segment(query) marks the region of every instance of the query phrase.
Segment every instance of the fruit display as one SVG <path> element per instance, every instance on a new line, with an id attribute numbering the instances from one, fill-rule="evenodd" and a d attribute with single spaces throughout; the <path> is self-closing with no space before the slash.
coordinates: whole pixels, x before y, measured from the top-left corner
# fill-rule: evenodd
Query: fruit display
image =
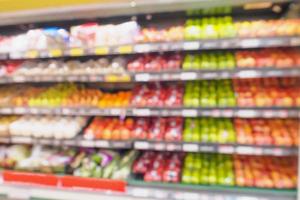
<path id="1" fill-rule="evenodd" d="M 84 138 L 87 139 L 95 139 L 116 140 L 128 140 L 132 138 L 132 131 L 134 124 L 134 120 L 131 118 L 127 118 L 126 120 L 122 120 L 117 118 L 99 117 L 95 117 L 89 125 L 84 131 Z"/>
<path id="2" fill-rule="evenodd" d="M 242 68 L 264 67 L 275 67 L 282 68 L 295 67 L 299 67 L 300 65 L 300 51 L 296 49 L 290 48 L 292 49 L 269 49 L 253 50 L 249 50 L 237 51 L 235 54 L 236 61 L 237 65 L 237 67 Z"/>
<path id="3" fill-rule="evenodd" d="M 235 128 L 231 120 L 232 119 L 218 118 L 186 118 L 185 120 L 183 134 L 183 141 L 186 142 L 190 142 L 213 143 L 235 143 L 236 141 L 236 137 Z"/>
<path id="4" fill-rule="evenodd" d="M 164 182 L 190 184 L 205 185 L 213 185 L 236 186 L 246 187 L 269 188 L 285 189 L 292 188 L 296 188 L 297 182 L 297 159 L 290 157 L 255 156 L 213 154 L 205 153 L 190 153 L 186 154 L 178 153 L 144 152 L 134 163 L 132 171 L 135 175 L 140 176 L 147 182 Z"/>
<path id="5" fill-rule="evenodd" d="M 232 17 L 228 16 L 224 16 L 226 17 L 213 17 L 197 19 L 188 19 L 185 24 L 184 31 L 184 38 L 187 40 L 208 39 L 228 38 L 235 37 L 237 33 L 236 26 L 234 25 Z"/>
<path id="6" fill-rule="evenodd" d="M 235 24 L 237 32 L 238 37 L 262 37 L 283 36 L 293 36 L 300 35 L 299 23 L 299 19 L 283 19 L 281 20 L 264 20 L 246 21 L 236 22 Z"/>
<path id="7" fill-rule="evenodd" d="M 1 116 L 0 119 L 0 137 L 7 136 L 11 135 L 10 134 L 9 129 L 10 124 L 19 118 L 17 117 L 19 116 Z"/>
<path id="8" fill-rule="evenodd" d="M 122 153 L 116 151 L 88 149 L 63 148 L 53 148 L 37 145 L 31 147 L 23 145 L 14 145 L 10 146 L 0 146 L 0 168 L 9 169 L 20 171 L 38 172 L 56 174 L 64 174 L 85 177 L 112 179 L 125 179 L 130 175 L 132 166 L 134 161 L 138 155 L 138 152 L 134 150 Z"/>
<path id="9" fill-rule="evenodd" d="M 175 71 L 180 69 L 181 68 L 182 56 L 179 54 L 172 54 L 170 55 L 162 55 L 164 56 L 158 55 L 148 55 L 140 56 L 129 62 L 127 66 L 128 71 L 133 72 L 147 72 L 168 71 Z"/>
<path id="10" fill-rule="evenodd" d="M 11 169 L 15 168 L 18 163 L 19 162 L 27 158 L 30 154 L 30 150 L 29 146 L 21 145 L 2 146 L 4 145 L 0 146 L 0 168 L 5 169 Z"/>
<path id="11" fill-rule="evenodd" d="M 156 140 L 173 141 L 181 141 L 182 139 L 182 135 L 183 119 L 179 117 L 169 117 L 167 118 L 138 118 L 136 119 L 135 124 L 132 131 L 133 133 L 133 138 L 140 139 Z"/>
<path id="12" fill-rule="evenodd" d="M 136 35 L 135 41 L 138 42 L 152 42 L 171 41 L 178 41 L 183 40 L 184 36 L 184 30 L 183 26 L 171 26 L 171 27 L 160 29 L 154 28 L 156 27 L 146 28 L 142 28 L 137 36 Z"/>
<path id="13" fill-rule="evenodd" d="M 196 70 L 203 69 L 207 70 L 224 69 L 231 69 L 235 68 L 236 64 L 235 63 L 235 58 L 233 54 L 233 53 L 228 51 L 228 52 L 207 53 L 195 54 L 187 54 L 184 59 L 182 67 L 183 70 Z"/>
<path id="14" fill-rule="evenodd" d="M 103 94 L 102 98 L 99 100 L 98 107 L 103 108 L 121 107 L 127 107 L 131 104 L 130 103 L 132 96 L 132 92 L 130 91 L 118 91 L 120 92 L 108 93 L 108 92 Z"/>
<path id="15" fill-rule="evenodd" d="M 27 137 L 46 138 L 67 139 L 74 138 L 83 128 L 87 123 L 87 117 L 72 117 L 50 116 L 41 117 L 39 116 L 22 116 L 9 124 L 9 134 L 13 136 L 23 136 Z"/>
<path id="16" fill-rule="evenodd" d="M 42 146 L 38 146 L 38 145 L 31 148 L 29 156 L 23 159 L 18 161 L 15 166 L 14 169 L 20 171 L 38 172 L 47 173 L 66 173 L 68 165 L 70 164 L 76 154 L 76 153 L 75 149 L 53 148 Z"/>
<path id="17" fill-rule="evenodd" d="M 172 84 L 152 83 L 148 83 L 150 84 L 145 84 L 137 85 L 133 88 L 132 92 L 132 96 L 131 105 L 137 107 L 164 107 L 162 106 L 171 107 L 178 107 L 182 105 L 182 101 L 184 90 L 184 89 L 181 84 Z"/>
<path id="18" fill-rule="evenodd" d="M 139 153 L 135 151 L 130 151 L 122 155 L 116 151 L 102 150 L 81 150 L 76 156 L 70 166 L 73 172 L 73 176 L 89 177 L 111 179 L 126 179 L 130 175 L 133 162 Z"/>
<path id="19" fill-rule="evenodd" d="M 181 179 L 182 159 L 183 161 L 184 154 L 161 153 L 148 152 L 144 152 L 134 163 L 132 170 L 132 172 L 136 174 L 140 174 L 143 176 L 143 180 L 147 182 L 166 182 L 179 183 Z"/>
<path id="20" fill-rule="evenodd" d="M 101 58 L 97 60 L 89 60 L 85 62 L 82 62 L 74 60 L 69 61 L 65 62 L 57 60 L 41 61 L 25 61 L 18 66 L 14 71 L 13 75 L 39 76 L 58 75 L 95 75 L 113 73 L 119 74 L 120 73 L 125 73 L 126 61 L 123 57 L 117 57 L 111 60 L 106 58 Z"/>
<path id="21" fill-rule="evenodd" d="M 194 153 L 190 153 L 185 156 L 182 172 L 182 183 L 189 184 L 215 185 L 222 185 L 235 186 L 235 175 L 233 169 L 233 160 L 231 155 L 214 154 Z"/>
<path id="22" fill-rule="evenodd" d="M 241 144 L 256 145 L 268 145 L 289 146 L 298 146 L 299 130 L 300 125 L 298 119 L 234 119 L 234 124 L 237 136 L 237 143 Z"/>
<path id="23" fill-rule="evenodd" d="M 236 93 L 237 99 L 237 105 L 243 107 L 262 107 L 281 106 L 285 107 L 298 106 L 300 105 L 300 96 L 299 79 L 295 78 L 270 78 L 266 79 L 234 79 L 234 88 Z"/>
<path id="24" fill-rule="evenodd" d="M 213 80 L 211 81 L 203 81 L 187 82 L 185 88 L 184 100 L 183 101 L 184 106 L 189 107 L 213 107 L 217 106 L 224 107 L 231 107 L 236 105 L 235 95 L 230 80 Z"/>
<path id="25" fill-rule="evenodd" d="M 279 157 L 255 156 L 251 156 L 236 155 L 234 158 L 234 163 L 236 182 L 236 186 L 248 187 L 271 188 L 276 188 L 280 189 L 285 188 L 296 188 L 297 184 L 297 159 L 294 157 Z"/>
<path id="26" fill-rule="evenodd" d="M 130 44 L 134 42 L 139 33 L 139 25 L 134 21 L 129 21 L 120 24 L 114 25 L 115 24 L 100 25 L 96 23 L 88 23 L 76 26 L 72 26 L 70 29 L 70 46 L 75 47 L 89 47 L 113 45 L 126 44 Z"/>

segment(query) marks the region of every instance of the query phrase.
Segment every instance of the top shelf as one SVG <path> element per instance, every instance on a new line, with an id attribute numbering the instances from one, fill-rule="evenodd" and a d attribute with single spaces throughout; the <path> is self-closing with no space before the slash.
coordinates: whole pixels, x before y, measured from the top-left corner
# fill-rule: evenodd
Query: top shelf
<path id="1" fill-rule="evenodd" d="M 28 6 L 23 6 L 25 10 L 1 13 L 0 18 L 0 26 L 27 23 L 66 20 L 72 20 L 77 19 L 105 17 L 124 16 L 128 15 L 132 16 L 142 14 L 154 13 L 169 12 L 182 11 L 192 9 L 210 8 L 227 6 L 232 7 L 242 6 L 248 4 L 262 3 L 260 0 L 237 0 L 233 1 L 215 0 L 174 0 L 115 0 L 113 1 L 108 1 L 100 3 L 95 3 L 74 5 L 58 6 L 53 3 L 49 3 L 48 7 L 36 9 L 32 9 Z M 263 3 L 285 3 L 293 2 L 293 0 L 268 0 Z M 22 5 L 18 6 L 22 8 Z"/>
<path id="2" fill-rule="evenodd" d="M 42 58 L 75 57 L 82 56 L 105 55 L 121 55 L 143 53 L 178 51 L 208 50 L 227 49 L 245 49 L 256 48 L 279 47 L 287 47 L 300 46 L 300 37 L 270 37 L 266 38 L 240 38 L 226 39 L 204 40 L 187 41 L 171 42 L 147 43 L 141 43 L 124 45 L 114 46 L 106 46 L 91 48 L 82 48 L 82 47 L 66 49 L 58 49 L 36 50 L 32 50 L 21 52 L 2 53 L 0 56 L 1 59 L 31 59 Z"/>

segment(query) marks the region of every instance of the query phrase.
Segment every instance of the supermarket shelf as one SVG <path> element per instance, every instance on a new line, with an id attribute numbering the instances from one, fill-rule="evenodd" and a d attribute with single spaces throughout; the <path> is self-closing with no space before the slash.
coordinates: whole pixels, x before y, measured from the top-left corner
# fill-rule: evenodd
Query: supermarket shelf
<path id="1" fill-rule="evenodd" d="M 227 154 L 235 154 L 258 155 L 272 155 L 276 156 L 293 155 L 297 155 L 298 151 L 297 147 L 291 147 L 269 146 L 250 145 L 228 144 L 206 143 L 199 143 L 177 142 L 169 142 L 147 141 L 134 141 L 134 149 L 143 150 L 173 151 L 194 152 L 222 153 Z"/>
<path id="2" fill-rule="evenodd" d="M 274 146 L 251 145 L 233 144 L 203 143 L 179 142 L 154 141 L 140 140 L 115 141 L 103 140 L 85 140 L 80 137 L 73 139 L 66 139 L 36 138 L 20 136 L 12 136 L 10 137 L 0 137 L 0 143 L 9 144 L 39 144 L 53 146 L 73 146 L 80 147 L 97 148 L 120 149 L 152 150 L 159 151 L 167 151 L 190 152 L 199 152 L 216 153 L 248 155 L 270 155 L 275 156 L 298 155 L 298 147 Z"/>
<path id="3" fill-rule="evenodd" d="M 296 197 L 296 191 L 261 190 L 257 195 L 250 191 L 257 191 L 253 189 L 244 190 L 245 193 L 233 191 L 234 190 L 220 192 L 214 191 L 214 192 L 203 189 L 201 190 L 162 188 L 164 189 L 153 186 L 135 186 L 129 185 L 126 192 L 122 193 L 107 191 L 86 190 L 81 188 L 62 188 L 32 185 L 6 183 L 0 185 L 0 194 L 8 198 L 15 199 L 24 199 L 39 200 L 43 199 L 52 200 L 80 200 L 84 199 L 95 200 L 101 199 L 110 200 L 137 200 L 135 199 L 144 200 L 164 199 L 173 200 L 204 200 L 208 199 L 213 200 L 280 200 L 294 200 Z M 137 184 L 131 181 L 133 184 Z"/>
<path id="4" fill-rule="evenodd" d="M 98 3 L 83 5 L 72 5 L 61 7 L 52 4 L 52 7 L 39 9 L 19 11 L 2 13 L 0 16 L 0 25 L 8 25 L 25 23 L 64 20 L 69 20 L 100 17 L 110 17 L 115 16 L 130 15 L 130 16 L 139 14 L 181 11 L 190 9 L 194 9 L 229 6 L 241 6 L 248 3 L 259 3 L 261 0 L 241 0 L 229 1 L 229 2 L 221 0 L 200 0 L 202 1 L 194 0 L 154 0 L 150 1 L 146 0 L 114 0 L 113 2 L 109 1 Z M 280 3 L 292 2 L 292 0 L 268 0 L 265 2 Z"/>
<path id="5" fill-rule="evenodd" d="M 132 73 L 128 72 L 124 74 L 89 75 L 40 75 L 24 76 L 18 75 L 6 76 L 0 77 L 0 83 L 4 84 L 13 83 L 38 82 L 105 82 L 139 82 L 162 81 L 176 81 L 199 80 L 212 80 L 221 79 L 244 78 L 255 78 L 278 77 L 300 77 L 300 65 L 299 67 L 277 68 L 242 68 L 218 70 L 204 70 L 192 71 L 188 70 L 174 71 L 146 72 L 142 72 Z"/>
<path id="6" fill-rule="evenodd" d="M 74 57 L 82 56 L 101 55 L 105 55 L 147 53 L 155 52 L 178 51 L 203 50 L 224 49 L 245 49 L 254 48 L 277 47 L 283 47 L 300 46 L 300 37 L 294 36 L 296 37 L 283 37 L 249 38 L 235 38 L 223 39 L 207 40 L 187 41 L 169 42 L 147 43 L 133 44 L 114 46 L 109 46 L 90 48 L 86 49 L 81 47 L 68 49 L 62 49 L 38 50 L 32 50 L 24 52 L 13 52 L 5 54 L 0 55 L 0 58 L 5 59 L 23 59 L 63 57 L 69 56 Z"/>
<path id="7" fill-rule="evenodd" d="M 241 200 L 246 199 L 265 200 L 269 200 L 273 199 L 279 200 L 283 199 L 288 200 L 295 199 L 297 192 L 296 190 L 265 189 L 253 188 L 240 187 L 228 186 L 220 186 L 198 185 L 177 184 L 167 183 L 151 183 L 133 179 L 128 180 L 129 185 L 136 187 L 143 187 L 136 193 L 139 193 L 141 197 L 154 197 L 155 194 L 149 190 L 155 188 L 161 191 L 161 196 L 166 196 L 165 200 L 166 199 L 186 199 L 191 200 L 206 199 L 210 199 L 209 194 L 214 194 L 215 199 L 219 199 L 226 200 L 227 198 L 232 199 Z M 179 191 L 186 191 L 188 194 L 183 194 Z"/>
<path id="8" fill-rule="evenodd" d="M 25 114 L 38 115 L 48 115 L 85 116 L 146 116 L 144 117 L 153 116 L 171 116 L 194 117 L 202 116 L 207 117 L 226 117 L 255 118 L 259 117 L 264 118 L 274 118 L 299 117 L 300 113 L 300 107 L 274 107 L 266 108 L 264 107 L 260 108 L 256 107 L 242 108 L 237 107 L 227 108 L 215 108 L 217 107 L 209 108 L 159 108 L 161 107 L 153 108 L 103 108 L 105 109 L 97 108 L 45 108 L 23 107 L 2 107 L 0 110 L 0 114 L 14 114 L 21 115 Z"/>

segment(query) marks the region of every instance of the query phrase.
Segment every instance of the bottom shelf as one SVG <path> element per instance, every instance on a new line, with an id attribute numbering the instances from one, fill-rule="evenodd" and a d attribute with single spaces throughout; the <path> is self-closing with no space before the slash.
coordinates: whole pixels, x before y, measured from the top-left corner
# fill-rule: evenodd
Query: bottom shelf
<path id="1" fill-rule="evenodd" d="M 141 180 L 131 179 L 124 181 L 105 179 L 86 178 L 70 176 L 60 176 L 44 174 L 39 174 L 23 172 L 2 171 L 3 182 L 0 186 L 0 195 L 14 199 L 42 199 L 47 200 L 78 200 L 87 199 L 91 200 L 98 199 L 112 200 L 117 198 L 119 200 L 128 200 L 135 199 L 144 200 L 148 199 L 179 200 L 261 200 L 295 200 L 297 195 L 296 190 L 246 188 L 242 187 L 224 186 L 194 185 L 181 184 L 163 183 L 154 183 L 145 182 Z"/>

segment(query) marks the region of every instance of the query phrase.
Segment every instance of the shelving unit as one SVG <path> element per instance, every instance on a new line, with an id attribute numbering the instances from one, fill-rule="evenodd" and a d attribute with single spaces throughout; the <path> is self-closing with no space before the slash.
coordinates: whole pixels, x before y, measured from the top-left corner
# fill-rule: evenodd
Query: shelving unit
<path id="1" fill-rule="evenodd" d="M 133 92 L 133 86 L 160 83 L 159 89 L 165 83 L 181 83 L 183 93 L 180 106 L 136 106 L 132 103 L 124 107 L 78 106 L 46 106 L 40 107 L 32 106 L 27 102 L 18 107 L 11 101 L 0 105 L 0 127 L 2 116 L 12 115 L 17 116 L 35 116 L 43 118 L 49 116 L 70 117 L 86 117 L 86 123 L 75 137 L 66 139 L 14 135 L 6 134 L 0 136 L 0 152 L 2 147 L 7 148 L 12 145 L 47 146 L 53 149 L 76 149 L 71 160 L 75 160 L 75 155 L 84 152 L 87 160 L 92 149 L 107 149 L 121 152 L 119 157 L 129 150 L 139 152 L 128 168 L 130 175 L 123 180 L 115 180 L 107 178 L 94 177 L 75 177 L 76 168 L 69 163 L 64 166 L 64 172 L 54 174 L 43 173 L 38 170 L 28 171 L 10 171 L 9 162 L 4 164 L 0 189 L 0 195 L 6 198 L 27 199 L 77 200 L 86 199 L 113 199 L 130 200 L 134 199 L 209 200 L 296 200 L 299 191 L 295 187 L 297 176 L 293 170 L 288 171 L 289 163 L 284 159 L 299 160 L 299 151 L 298 142 L 292 140 L 291 145 L 277 145 L 273 140 L 270 145 L 260 144 L 243 144 L 237 142 L 189 142 L 183 139 L 183 129 L 188 128 L 185 120 L 189 118 L 216 118 L 231 119 L 233 132 L 237 130 L 232 119 L 251 119 L 259 121 L 254 124 L 248 123 L 245 132 L 258 135 L 271 131 L 269 127 L 258 126 L 267 123 L 258 120 L 277 119 L 278 130 L 284 121 L 290 119 L 300 119 L 300 104 L 290 96 L 284 101 L 296 101 L 282 104 L 287 106 L 237 106 L 206 106 L 190 107 L 184 106 L 184 89 L 189 81 L 201 81 L 250 79 L 257 80 L 262 78 L 274 81 L 267 86 L 276 88 L 276 84 L 285 84 L 275 80 L 283 78 L 295 80 L 300 77 L 300 56 L 294 58 L 296 65 L 272 66 L 254 66 L 243 68 L 236 65 L 232 68 L 188 70 L 183 69 L 184 57 L 188 54 L 225 50 L 229 50 L 234 54 L 237 50 L 282 49 L 300 49 L 300 32 L 296 34 L 259 37 L 241 37 L 235 36 L 216 39 L 195 39 L 165 40 L 154 42 L 134 42 L 117 45 L 108 45 L 88 47 L 84 46 L 70 47 L 69 41 L 58 47 L 51 46 L 43 49 L 31 48 L 21 51 L 12 48 L 5 52 L 0 50 L 0 64 L 5 63 L 31 60 L 37 63 L 51 60 L 70 61 L 84 61 L 97 58 L 106 58 L 110 59 L 120 56 L 128 62 L 131 58 L 146 55 L 162 55 L 179 53 L 181 57 L 180 69 L 168 70 L 141 70 L 134 72 L 125 65 L 123 73 L 49 74 L 22 75 L 12 72 L 0 73 L 0 87 L 4 88 L 11 85 L 22 86 L 38 86 L 34 89 L 46 88 L 56 83 L 73 83 L 79 85 L 79 88 L 96 88 L 109 93 L 121 90 L 125 88 Z M 141 22 L 141 27 L 154 26 L 161 28 L 171 23 L 170 16 L 178 14 L 173 21 L 182 23 L 189 18 L 198 19 L 205 17 L 213 22 L 216 12 L 192 15 L 189 9 L 211 9 L 216 6 L 228 7 L 238 21 L 250 18 L 262 20 L 287 18 L 286 12 L 293 9 L 297 2 L 290 0 L 268 0 L 264 2 L 257 0 L 220 1 L 172 0 L 168 1 L 154 0 L 150 2 L 145 0 L 108 3 L 100 5 L 75 6 L 73 11 L 78 11 L 68 15 L 72 8 L 44 10 L 42 17 L 38 10 L 24 16 L 20 14 L 8 19 L 9 15 L 0 15 L 0 33 L 6 33 L 6 29 L 13 33 L 20 32 L 19 22 L 25 26 L 20 29 L 28 29 L 59 25 L 63 24 L 68 32 L 73 25 L 78 25 L 94 17 L 96 22 L 103 20 L 104 24 L 129 21 Z M 131 135 L 126 139 L 86 139 L 84 134 L 88 126 L 97 117 L 108 118 L 124 122 L 128 118 L 134 122 L 141 118 L 160 119 L 175 117 L 182 119 L 180 133 L 182 138 L 177 141 L 165 139 L 135 138 Z M 228 157 L 209 160 L 206 171 L 199 171 L 199 177 L 213 175 L 221 177 L 225 174 L 218 166 L 229 167 L 233 178 L 232 186 L 217 184 L 210 180 L 201 184 L 183 184 L 183 171 L 187 164 L 186 158 L 191 154 L 204 157 L 224 155 Z M 144 175 L 134 172 L 134 165 L 145 152 L 152 152 L 156 155 L 182 155 L 169 170 L 168 178 L 174 178 L 179 170 L 179 180 L 165 181 L 165 177 L 152 181 Z M 253 158 L 264 158 L 269 157 L 281 159 L 288 166 L 279 170 L 274 166 L 278 160 L 266 166 L 256 160 L 253 169 L 245 162 L 238 168 L 239 161 L 235 157 L 243 155 Z M 251 178 L 253 187 L 248 182 L 241 186 L 236 182 L 241 174 L 245 175 L 244 182 Z M 290 85 L 286 85 L 275 95 L 271 92 L 271 96 L 285 96 Z M 211 127 L 223 129 L 229 125 L 219 125 L 206 123 L 198 129 Z M 239 94 L 233 82 L 229 82 L 236 102 Z M 266 181 L 264 173 L 260 174 L 259 167 L 271 174 Z M 292 87 L 295 94 L 299 85 L 300 79 Z M 285 131 L 293 138 L 290 127 L 278 131 Z M 265 182 L 266 187 L 254 186 L 258 182 Z M 239 13 L 250 12 L 249 17 L 246 13 L 239 19 Z M 280 186 L 272 183 L 277 181 L 283 181 Z M 255 16 L 257 7 L 262 7 Z M 193 93 L 202 93 L 196 88 Z M 216 93 L 223 88 L 214 88 Z M 269 137 L 280 137 L 276 133 Z M 157 179 L 158 173 L 151 171 Z M 152 123 L 150 131 L 155 132 Z M 160 129 L 163 122 L 157 122 Z M 206 161 L 202 161 L 202 170 Z M 161 163 L 170 162 L 162 159 Z M 125 164 L 118 160 L 118 165 Z M 248 88 L 243 88 L 246 94 Z M 10 126 L 12 121 L 5 125 Z M 161 94 L 157 92 L 156 98 Z M 300 31 L 300 20 L 298 25 Z"/>

